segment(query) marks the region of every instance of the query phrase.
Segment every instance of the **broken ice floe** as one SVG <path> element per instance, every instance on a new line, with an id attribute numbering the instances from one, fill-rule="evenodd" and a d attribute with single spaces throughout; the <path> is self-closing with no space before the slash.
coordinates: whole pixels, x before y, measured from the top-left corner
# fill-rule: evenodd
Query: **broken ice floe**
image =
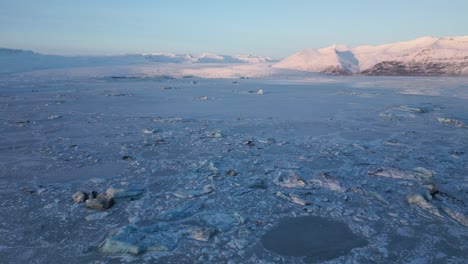
<path id="1" fill-rule="evenodd" d="M 305 206 L 309 205 L 313 204 L 312 203 L 303 199 L 298 196 L 291 193 L 287 194 L 281 193 L 283 192 L 278 191 L 277 193 L 276 191 L 276 196 L 283 199 L 296 204 Z"/>
<path id="2" fill-rule="evenodd" d="M 409 195 L 408 194 L 407 200 L 409 204 L 415 205 L 421 208 L 434 215 L 439 217 L 443 217 L 437 207 L 431 204 L 424 198 L 422 194 L 418 193 L 413 193 Z"/>
<path id="3" fill-rule="evenodd" d="M 208 169 L 214 174 L 219 174 L 219 170 L 215 165 L 213 162 L 210 162 L 208 165 Z"/>
<path id="4" fill-rule="evenodd" d="M 51 115 L 47 117 L 49 118 L 47 119 L 51 120 L 58 119 L 62 117 L 61 115 Z"/>
<path id="5" fill-rule="evenodd" d="M 427 181 L 433 178 L 435 174 L 436 173 L 432 171 L 421 167 L 417 167 L 413 169 L 413 172 L 411 172 L 399 169 L 390 167 L 391 168 L 381 168 L 373 170 L 368 171 L 369 176 L 370 175 L 384 177 L 399 179 L 410 180 L 418 180 Z"/>
<path id="6" fill-rule="evenodd" d="M 365 196 L 372 197 L 376 199 L 378 201 L 386 205 L 389 205 L 389 203 L 384 197 L 377 193 L 372 191 L 369 191 L 359 188 L 354 187 L 350 189 L 350 190 L 356 193 L 361 194 Z"/>
<path id="7" fill-rule="evenodd" d="M 144 134 L 155 134 L 156 132 L 156 130 L 150 129 L 143 129 L 142 132 Z"/>
<path id="8" fill-rule="evenodd" d="M 129 96 L 130 94 L 130 96 L 133 94 L 122 93 L 116 90 L 105 90 L 104 93 L 105 96 L 114 96 L 118 97 L 125 96 Z"/>
<path id="9" fill-rule="evenodd" d="M 457 221 L 461 224 L 468 227 L 468 216 L 464 215 L 464 214 L 457 212 L 447 207 L 443 206 L 442 209 L 448 215 L 452 218 Z"/>
<path id="10" fill-rule="evenodd" d="M 193 198 L 198 197 L 212 193 L 214 190 L 213 186 L 211 185 L 205 185 L 202 190 L 188 190 L 180 191 L 173 194 L 178 198 Z"/>
<path id="11" fill-rule="evenodd" d="M 346 189 L 342 187 L 340 181 L 328 173 L 321 173 L 316 177 L 311 179 L 309 182 L 316 187 L 319 187 L 328 189 L 332 191 L 339 192 L 344 192 L 347 190 Z"/>
<path id="12" fill-rule="evenodd" d="M 415 115 L 426 113 L 430 111 L 432 109 L 428 108 L 418 107 L 400 106 L 396 106 L 398 107 L 394 107 L 390 108 L 379 114 L 379 116 L 384 117 L 392 118 L 397 117 L 409 117 L 413 118 L 417 116 Z"/>
<path id="13" fill-rule="evenodd" d="M 183 205 L 174 209 L 169 210 L 162 212 L 157 215 L 157 219 L 163 220 L 166 221 L 176 221 L 184 219 L 189 217 L 203 210 L 205 206 L 203 202 L 199 201 L 195 201 L 194 203 L 186 204 L 188 205 Z"/>
<path id="14" fill-rule="evenodd" d="M 237 219 L 233 214 L 231 214 L 220 212 L 204 212 L 198 215 L 197 214 L 196 220 L 197 219 L 202 222 L 207 226 L 214 227 L 217 231 L 222 232 L 227 232 L 233 228 L 236 224 L 238 220 Z"/>
<path id="15" fill-rule="evenodd" d="M 138 255 L 148 251 L 163 252 L 173 250 L 178 242 L 178 236 L 174 236 L 174 230 L 170 230 L 169 226 L 163 223 L 160 223 L 144 227 L 139 227 L 135 225 L 129 225 L 110 232 L 106 239 L 98 247 L 99 251 L 106 254 L 127 254 Z"/>
<path id="16" fill-rule="evenodd" d="M 209 132 L 205 135 L 209 138 L 222 138 L 225 136 L 220 132 L 222 131 L 212 131 L 214 132 Z"/>
<path id="17" fill-rule="evenodd" d="M 280 171 L 274 181 L 273 181 L 276 185 L 287 188 L 303 188 L 307 186 L 307 182 L 299 177 L 295 172 L 290 172 L 288 176 L 285 176 L 285 173 L 282 171 Z"/>
<path id="18" fill-rule="evenodd" d="M 195 100 L 204 101 L 215 100 L 215 98 L 211 98 L 207 96 L 203 96 L 195 98 Z"/>
<path id="19" fill-rule="evenodd" d="M 161 123 L 173 123 L 184 122 L 184 119 L 180 117 L 163 118 L 159 117 L 154 117 L 156 118 L 151 118 L 152 122 Z"/>
<path id="20" fill-rule="evenodd" d="M 432 179 L 436 174 L 434 171 L 426 169 L 427 168 L 421 167 L 417 167 L 413 169 L 413 173 L 414 177 L 420 180 L 424 181 L 428 181 Z"/>
<path id="21" fill-rule="evenodd" d="M 253 94 L 264 95 L 265 93 L 266 92 L 262 89 L 258 89 L 260 90 L 246 90 L 248 91 L 242 90 L 232 90 L 235 92 L 242 94 Z"/>
<path id="22" fill-rule="evenodd" d="M 142 195 L 144 191 L 144 189 L 140 188 L 114 188 L 110 187 L 106 192 L 106 197 L 111 198 L 134 198 L 138 197 Z"/>
<path id="23" fill-rule="evenodd" d="M 456 119 L 450 118 L 437 118 L 438 122 L 449 125 L 456 127 L 463 128 L 468 128 L 468 125 L 466 124 L 462 121 Z"/>

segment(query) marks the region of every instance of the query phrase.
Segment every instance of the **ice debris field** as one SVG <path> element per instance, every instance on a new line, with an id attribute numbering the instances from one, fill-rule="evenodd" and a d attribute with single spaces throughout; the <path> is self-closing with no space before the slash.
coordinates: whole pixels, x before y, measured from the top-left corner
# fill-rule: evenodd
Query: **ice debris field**
<path id="1" fill-rule="evenodd" d="M 164 76 L 148 77 L 108 76 L 94 77 L 51 75 L 46 73 L 10 75 L 0 78 L 0 205 L 0 260 L 6 263 L 319 263 L 465 263 L 468 257 L 468 82 L 466 78 L 331 77 L 319 75 L 293 79 L 279 78 L 250 79 L 246 78 L 210 79 L 187 76 L 175 78 Z"/>

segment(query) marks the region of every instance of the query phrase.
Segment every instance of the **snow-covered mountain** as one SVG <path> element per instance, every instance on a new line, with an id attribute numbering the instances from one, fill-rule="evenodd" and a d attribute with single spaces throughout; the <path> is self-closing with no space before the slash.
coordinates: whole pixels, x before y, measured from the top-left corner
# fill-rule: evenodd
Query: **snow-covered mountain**
<path id="1" fill-rule="evenodd" d="M 117 66 L 140 65 L 150 63 L 185 63 L 189 64 L 196 63 L 221 63 L 225 64 L 238 63 L 249 63 L 276 62 L 273 58 L 251 55 L 238 55 L 234 56 L 205 53 L 196 55 L 190 54 L 157 53 L 145 54 L 133 54 L 106 56 L 71 56 L 49 55 L 42 54 L 31 51 L 14 49 L 0 48 L 0 73 L 20 72 L 37 70 L 61 68 L 89 67 L 104 66 Z"/>
<path id="2" fill-rule="evenodd" d="M 291 56 L 273 65 L 272 67 L 340 75 L 344 74 L 349 75 L 355 74 L 370 75 L 412 75 L 427 76 L 450 75 L 468 75 L 468 36 L 463 37 L 452 37 L 444 38 L 426 37 L 417 39 L 412 41 L 395 43 L 377 46 L 362 46 L 351 48 L 346 46 L 336 45 L 321 49 L 307 49 Z"/>

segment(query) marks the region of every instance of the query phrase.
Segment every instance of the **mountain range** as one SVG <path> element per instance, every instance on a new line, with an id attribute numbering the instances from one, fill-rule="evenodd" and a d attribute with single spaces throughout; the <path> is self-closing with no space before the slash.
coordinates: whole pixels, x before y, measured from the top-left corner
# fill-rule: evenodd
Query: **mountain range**
<path id="1" fill-rule="evenodd" d="M 20 72 L 37 70 L 67 68 L 105 66 L 121 66 L 138 65 L 156 63 L 187 64 L 208 64 L 216 63 L 220 64 L 265 63 L 273 63 L 278 61 L 268 57 L 259 56 L 253 55 L 237 55 L 233 56 L 227 55 L 220 55 L 208 53 L 196 54 L 178 54 L 166 53 L 132 54 L 101 56 L 74 56 L 52 55 L 42 54 L 28 50 L 0 48 L 0 73 Z"/>
<path id="2" fill-rule="evenodd" d="M 318 49 L 307 49 L 286 58 L 271 66 L 275 68 L 288 69 L 338 75 L 373 75 L 396 76 L 455 76 L 468 75 L 468 36 L 463 37 L 449 37 L 445 38 L 425 37 L 410 41 L 374 46 L 360 46 L 352 48 L 344 45 L 334 45 L 326 48 Z"/>

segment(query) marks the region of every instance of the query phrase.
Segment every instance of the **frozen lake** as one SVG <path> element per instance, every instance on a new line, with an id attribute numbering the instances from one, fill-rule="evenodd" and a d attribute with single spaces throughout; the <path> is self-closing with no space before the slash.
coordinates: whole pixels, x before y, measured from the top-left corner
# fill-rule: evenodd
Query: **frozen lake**
<path id="1" fill-rule="evenodd" d="M 2 211 L 0 215 L 0 257 L 7 263 L 110 263 L 121 261 L 136 263 L 304 263 L 324 260 L 333 263 L 466 263 L 468 253 L 468 78 L 409 78 L 336 77 L 306 80 L 256 79 L 144 78 L 29 77 L 0 77 L 0 194 Z M 262 238 L 277 247 L 275 231 L 285 221 L 300 217 L 293 232 L 304 229 L 311 237 L 303 238 L 313 244 L 327 237 L 326 228 L 315 238 L 307 219 L 320 224 L 330 223 L 350 232 L 343 235 L 343 240 L 352 238 L 341 255 L 324 244 L 325 258 L 315 258 L 298 249 L 267 250 L 262 243 Z M 116 199 L 113 207 L 103 211 L 89 209 L 82 203 L 75 204 L 71 196 L 78 191 L 104 193 L 110 187 L 127 190 L 143 190 L 143 194 Z M 336 232 L 330 232 L 330 239 L 340 239 Z M 290 250 L 295 254 L 281 254 Z"/>

